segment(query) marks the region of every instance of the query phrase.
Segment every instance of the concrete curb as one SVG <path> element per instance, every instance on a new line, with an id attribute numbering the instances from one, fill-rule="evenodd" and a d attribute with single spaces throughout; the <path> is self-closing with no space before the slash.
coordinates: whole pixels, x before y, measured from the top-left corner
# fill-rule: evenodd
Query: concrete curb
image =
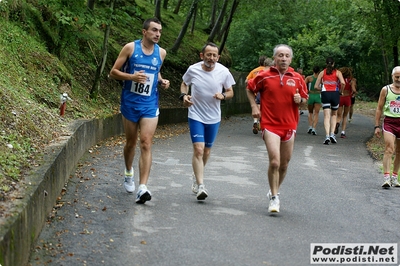
<path id="1" fill-rule="evenodd" d="M 64 140 L 48 148 L 45 154 L 40 167 L 31 171 L 31 175 L 26 176 L 24 196 L 21 196 L 14 200 L 14 209 L 0 230 L 0 265 L 6 266 L 11 265 L 26 265 L 29 259 L 30 251 L 40 233 L 48 215 L 51 211 L 57 198 L 72 172 L 75 168 L 78 161 L 88 148 L 102 140 L 115 135 L 119 135 L 123 133 L 123 129 L 121 121 L 121 114 L 104 119 L 100 119 L 88 121 L 86 120 L 78 121 L 72 124 L 70 129 L 71 135 L 65 136 Z"/>

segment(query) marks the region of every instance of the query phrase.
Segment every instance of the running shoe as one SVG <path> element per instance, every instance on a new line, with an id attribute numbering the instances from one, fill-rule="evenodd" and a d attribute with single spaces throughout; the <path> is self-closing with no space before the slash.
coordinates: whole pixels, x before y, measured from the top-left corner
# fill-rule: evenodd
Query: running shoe
<path id="1" fill-rule="evenodd" d="M 329 145 L 330 139 L 329 137 L 326 137 L 325 142 L 324 140 L 323 144 L 328 145 Z"/>
<path id="2" fill-rule="evenodd" d="M 332 135 L 330 136 L 330 140 L 333 144 L 337 143 L 337 141 L 335 137 L 335 135 Z"/>
<path id="3" fill-rule="evenodd" d="M 336 128 L 335 126 L 334 134 L 337 134 L 339 129 L 340 123 L 336 123 Z"/>
<path id="4" fill-rule="evenodd" d="M 384 183 L 382 184 L 382 188 L 390 188 L 391 186 L 390 178 L 388 177 L 384 177 Z"/>
<path id="5" fill-rule="evenodd" d="M 199 185 L 198 187 L 197 200 L 204 200 L 208 197 L 208 193 L 203 184 Z"/>
<path id="6" fill-rule="evenodd" d="M 301 115 L 305 114 L 304 113 L 301 109 L 300 114 Z"/>
<path id="7" fill-rule="evenodd" d="M 310 127 L 309 128 L 307 132 L 309 134 L 311 134 L 313 129 L 314 128 Z"/>
<path id="8" fill-rule="evenodd" d="M 391 186 L 394 187 L 400 187 L 400 184 L 398 180 L 398 176 L 392 176 L 391 179 Z"/>
<path id="9" fill-rule="evenodd" d="M 341 138 L 346 138 L 346 137 L 345 133 L 341 133 L 340 139 Z"/>
<path id="10" fill-rule="evenodd" d="M 129 172 L 125 170 L 124 185 L 125 190 L 129 193 L 133 193 L 135 190 L 134 176 L 134 172 L 133 169 Z"/>
<path id="11" fill-rule="evenodd" d="M 272 197 L 272 193 L 270 189 L 267 194 L 268 201 L 269 199 L 270 201 Z M 276 194 L 279 196 L 280 196 L 280 193 Z"/>
<path id="12" fill-rule="evenodd" d="M 348 123 L 351 123 L 352 119 L 348 119 Z"/>
<path id="13" fill-rule="evenodd" d="M 138 187 L 138 191 L 136 197 L 136 203 L 140 204 L 144 204 L 146 201 L 150 201 L 151 199 L 151 192 L 147 189 L 146 185 L 141 185 Z"/>
<path id="14" fill-rule="evenodd" d="M 254 134 L 258 134 L 259 129 L 258 131 L 258 125 L 257 124 L 259 123 L 255 122 L 253 125 L 253 132 Z"/>
<path id="15" fill-rule="evenodd" d="M 198 187 L 196 178 L 193 172 L 192 177 L 192 192 L 197 195 L 198 191 Z"/>
<path id="16" fill-rule="evenodd" d="M 277 213 L 280 211 L 280 202 L 279 197 L 277 194 L 276 196 L 272 196 L 269 202 L 268 212 Z"/>
<path id="17" fill-rule="evenodd" d="M 311 132 L 312 134 L 313 135 L 317 135 L 315 128 L 314 130 L 313 128 Z"/>

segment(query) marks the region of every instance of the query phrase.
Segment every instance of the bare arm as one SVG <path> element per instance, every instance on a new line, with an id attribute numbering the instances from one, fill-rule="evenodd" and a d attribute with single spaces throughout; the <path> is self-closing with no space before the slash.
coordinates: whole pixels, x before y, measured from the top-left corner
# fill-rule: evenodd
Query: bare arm
<path id="1" fill-rule="evenodd" d="M 184 82 L 182 82 L 180 88 L 180 90 L 182 94 L 187 94 L 182 98 L 183 104 L 184 106 L 188 107 L 194 104 L 191 101 L 191 95 L 188 95 L 189 91 L 189 86 Z"/>
<path id="2" fill-rule="evenodd" d="M 252 110 L 252 116 L 255 118 L 260 118 L 260 111 L 258 106 L 255 101 L 254 92 L 253 92 L 248 89 L 246 89 L 246 93 L 250 103 Z"/>
<path id="3" fill-rule="evenodd" d="M 160 71 L 159 70 L 158 77 L 158 82 L 162 88 L 167 89 L 169 87 L 170 83 L 170 81 L 166 79 L 163 79 Z M 160 49 L 160 56 L 163 63 L 164 61 L 167 53 L 165 49 L 161 48 Z M 161 71 L 161 67 L 160 65 L 160 69 Z"/>
<path id="4" fill-rule="evenodd" d="M 216 93 L 213 97 L 220 100 L 225 100 L 233 98 L 234 94 L 232 87 L 225 89 L 225 92 L 223 93 Z M 225 93 L 225 97 L 224 95 Z"/>
<path id="5" fill-rule="evenodd" d="M 356 90 L 357 86 L 357 83 L 355 82 L 357 82 L 355 78 L 352 78 L 351 82 L 352 94 L 353 95 L 355 95 L 357 92 L 357 88 Z"/>
<path id="6" fill-rule="evenodd" d="M 319 90 L 321 90 L 321 86 L 319 85 L 321 85 L 321 81 L 323 76 L 323 72 L 322 70 L 319 74 L 315 84 L 314 89 Z"/>
<path id="7" fill-rule="evenodd" d="M 338 69 L 336 72 L 337 77 L 339 80 L 341 84 L 340 90 L 340 94 L 342 94 L 345 87 L 345 81 L 342 74 Z"/>
<path id="8" fill-rule="evenodd" d="M 144 71 L 134 73 L 134 74 L 127 73 L 120 70 L 133 53 L 134 49 L 134 43 L 132 42 L 125 45 L 120 52 L 110 72 L 110 77 L 114 79 L 121 80 L 132 80 L 139 83 L 145 83 L 147 78 L 145 73 L 144 72 Z"/>
<path id="9" fill-rule="evenodd" d="M 385 87 L 384 86 L 381 90 L 377 106 L 375 116 L 375 134 L 377 137 L 381 137 L 380 136 L 381 131 L 379 127 L 383 109 L 384 106 L 387 93 L 387 88 Z"/>

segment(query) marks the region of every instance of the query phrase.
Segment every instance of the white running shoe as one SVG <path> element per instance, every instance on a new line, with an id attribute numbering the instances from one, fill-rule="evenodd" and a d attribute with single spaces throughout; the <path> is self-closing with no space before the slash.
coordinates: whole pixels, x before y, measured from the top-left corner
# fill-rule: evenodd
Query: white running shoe
<path id="1" fill-rule="evenodd" d="M 198 187 L 197 200 L 204 200 L 208 197 L 208 193 L 203 184 L 199 185 Z"/>
<path id="2" fill-rule="evenodd" d="M 384 177 L 384 183 L 382 184 L 382 188 L 390 188 L 391 186 L 391 181 L 389 177 Z"/>
<path id="3" fill-rule="evenodd" d="M 198 191 L 198 187 L 196 178 L 193 172 L 192 177 L 192 192 L 197 195 Z"/>
<path id="4" fill-rule="evenodd" d="M 398 176 L 392 176 L 391 179 L 391 186 L 394 187 L 400 187 L 400 184 L 398 180 Z"/>
<path id="5" fill-rule="evenodd" d="M 129 193 L 133 193 L 135 190 L 134 175 L 134 171 L 133 169 L 129 172 L 125 170 L 124 185 L 125 190 Z"/>
<path id="6" fill-rule="evenodd" d="M 267 194 L 268 201 L 269 199 L 270 201 L 272 197 L 272 193 L 270 189 Z M 278 196 L 280 196 L 280 193 L 277 193 Z"/>
<path id="7" fill-rule="evenodd" d="M 150 201 L 151 199 L 151 192 L 147 189 L 146 185 L 142 185 L 144 184 L 140 185 L 139 184 L 138 191 L 136 197 L 136 203 L 140 204 L 144 204 L 146 201 Z"/>
<path id="8" fill-rule="evenodd" d="M 276 196 L 272 196 L 269 202 L 268 212 L 270 212 L 274 213 L 274 212 L 278 213 L 280 210 L 280 202 L 279 197 L 277 194 Z"/>

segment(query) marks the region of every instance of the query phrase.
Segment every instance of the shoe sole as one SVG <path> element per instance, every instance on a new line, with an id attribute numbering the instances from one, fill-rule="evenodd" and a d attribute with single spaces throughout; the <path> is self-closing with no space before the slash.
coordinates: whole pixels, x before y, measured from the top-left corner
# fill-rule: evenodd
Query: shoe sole
<path id="1" fill-rule="evenodd" d="M 387 189 L 391 187 L 390 184 L 385 183 L 385 184 L 382 185 L 382 189 L 383 188 Z"/>
<path id="2" fill-rule="evenodd" d="M 255 129 L 254 127 L 253 132 L 254 134 L 258 134 L 258 129 Z"/>
<path id="3" fill-rule="evenodd" d="M 330 140 L 325 140 L 323 144 L 325 145 L 329 145 Z"/>
<path id="4" fill-rule="evenodd" d="M 198 195 L 197 196 L 197 200 L 205 200 L 208 196 L 209 195 L 205 192 L 203 191 Z"/>
<path id="5" fill-rule="evenodd" d="M 274 208 L 272 209 L 268 209 L 268 212 L 273 213 L 279 213 L 279 209 L 278 208 Z"/>
<path id="6" fill-rule="evenodd" d="M 151 196 L 149 192 L 145 192 L 142 196 L 140 196 L 139 200 L 136 201 L 137 204 L 143 204 L 147 201 L 150 201 L 151 200 Z"/>
<path id="7" fill-rule="evenodd" d="M 313 134 L 314 136 L 318 134 L 316 132 L 312 132 L 312 136 Z"/>
<path id="8" fill-rule="evenodd" d="M 309 129 L 307 133 L 310 134 L 312 133 L 312 129 Z"/>
<path id="9" fill-rule="evenodd" d="M 337 142 L 337 140 L 333 138 L 330 138 L 330 142 L 333 142 L 331 143 L 336 144 Z"/>

